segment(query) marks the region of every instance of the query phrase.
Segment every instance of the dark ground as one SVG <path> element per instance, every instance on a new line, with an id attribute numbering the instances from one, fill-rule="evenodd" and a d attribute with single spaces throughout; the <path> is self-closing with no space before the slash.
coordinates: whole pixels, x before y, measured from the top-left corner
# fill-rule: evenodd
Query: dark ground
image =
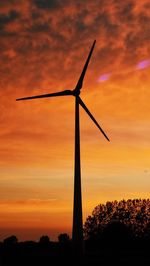
<path id="1" fill-rule="evenodd" d="M 6 243 L 0 243 L 0 266 L 14 266 L 12 265 L 20 266 L 34 266 L 67 265 L 73 265 L 98 266 L 96 265 L 106 266 L 110 265 L 111 266 L 115 265 L 118 266 L 138 265 L 145 266 L 145 265 L 150 266 L 150 248 L 149 241 L 145 241 L 144 243 L 140 240 L 132 242 L 132 240 L 128 245 L 120 243 L 106 243 L 105 242 L 103 246 L 102 243 L 96 244 L 90 243 L 86 243 L 86 250 L 85 255 L 81 260 L 72 254 L 71 242 L 65 243 L 51 242 L 44 244 L 37 243 L 32 241 L 12 244 Z"/>

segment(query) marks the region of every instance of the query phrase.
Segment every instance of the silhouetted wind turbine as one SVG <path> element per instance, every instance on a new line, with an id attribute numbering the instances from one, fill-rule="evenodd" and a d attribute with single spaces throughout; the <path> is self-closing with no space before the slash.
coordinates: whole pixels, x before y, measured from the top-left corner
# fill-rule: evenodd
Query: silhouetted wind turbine
<path id="1" fill-rule="evenodd" d="M 81 178 L 80 157 L 80 137 L 79 116 L 79 104 L 83 108 L 96 125 L 107 140 L 109 141 L 109 139 L 103 130 L 93 116 L 79 96 L 80 95 L 80 91 L 82 87 L 85 74 L 96 42 L 96 40 L 95 39 L 92 46 L 87 59 L 83 68 L 82 72 L 74 90 L 66 90 L 59 92 L 40 95 L 22 98 L 16 99 L 17 101 L 24 100 L 28 100 L 32 99 L 43 98 L 59 96 L 74 96 L 75 98 L 75 156 L 74 177 L 74 194 L 73 215 L 73 220 L 72 239 L 73 243 L 74 251 L 76 255 L 82 255 L 83 253 L 83 231 L 82 210 L 82 205 L 81 184 Z"/>

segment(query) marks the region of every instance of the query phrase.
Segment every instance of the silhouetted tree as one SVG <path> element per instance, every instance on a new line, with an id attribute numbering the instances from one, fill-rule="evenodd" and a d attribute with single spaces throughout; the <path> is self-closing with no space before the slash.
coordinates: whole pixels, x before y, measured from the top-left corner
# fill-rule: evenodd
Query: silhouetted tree
<path id="1" fill-rule="evenodd" d="M 11 236 L 6 238 L 5 238 L 3 242 L 6 244 L 11 245 L 19 243 L 18 242 L 18 240 L 16 236 L 14 235 Z"/>
<path id="2" fill-rule="evenodd" d="M 42 244 L 46 245 L 50 243 L 50 238 L 46 235 L 44 235 L 40 237 L 39 243 Z"/>
<path id="3" fill-rule="evenodd" d="M 150 222 L 150 200 L 148 199 L 136 199 L 132 200 L 131 199 L 127 200 L 122 200 L 118 202 L 119 201 L 108 202 L 105 204 L 101 204 L 95 207 L 93 211 L 91 216 L 88 216 L 84 225 L 84 235 L 86 239 L 88 239 L 98 235 L 98 234 L 102 233 L 105 227 L 109 224 L 113 222 L 113 221 L 121 223 L 131 228 L 131 229 L 135 236 L 143 236 L 147 234 L 148 226 Z"/>
<path id="4" fill-rule="evenodd" d="M 105 225 L 107 226 L 103 229 L 102 238 L 108 247 L 109 245 L 112 249 L 114 247 L 115 249 L 118 245 L 118 247 L 122 247 L 128 243 L 129 246 L 129 241 L 132 240 L 132 232 L 130 228 L 126 225 L 120 222 L 116 221 L 115 221 Z"/>
<path id="5" fill-rule="evenodd" d="M 62 243 L 67 243 L 69 240 L 70 239 L 68 234 L 67 233 L 63 233 L 59 235 L 58 238 L 59 242 Z"/>

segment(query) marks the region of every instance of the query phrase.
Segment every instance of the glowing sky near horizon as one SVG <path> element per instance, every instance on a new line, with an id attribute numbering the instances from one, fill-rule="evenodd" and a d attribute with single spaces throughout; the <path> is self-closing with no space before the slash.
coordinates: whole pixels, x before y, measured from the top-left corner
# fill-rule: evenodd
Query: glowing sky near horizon
<path id="1" fill-rule="evenodd" d="M 0 55 L 1 59 L 0 70 L 0 209 L 0 238 L 13 234 L 18 234 L 18 238 L 25 239 L 30 238 L 37 239 L 43 232 L 49 234 L 53 239 L 64 230 L 71 234 L 72 218 L 74 162 L 74 97 L 60 97 L 20 102 L 15 102 L 16 98 L 59 91 L 74 88 L 81 72 L 84 63 L 93 42 L 96 38 L 96 44 L 85 78 L 82 90 L 81 97 L 91 112 L 107 134 L 111 141 L 107 142 L 85 112 L 81 108 L 81 146 L 83 201 L 83 208 L 84 220 L 92 211 L 97 204 L 105 202 L 109 200 L 135 198 L 150 198 L 150 70 L 149 64 L 150 54 L 150 7 L 149 0 L 121 0 L 99 1 L 47 0 L 9 0 L 0 2 Z"/>

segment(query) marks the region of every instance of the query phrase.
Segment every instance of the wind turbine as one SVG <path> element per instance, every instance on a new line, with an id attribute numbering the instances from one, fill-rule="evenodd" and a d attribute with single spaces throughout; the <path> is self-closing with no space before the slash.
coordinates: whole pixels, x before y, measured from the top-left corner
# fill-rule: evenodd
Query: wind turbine
<path id="1" fill-rule="evenodd" d="M 66 90 L 58 92 L 46 94 L 27 97 L 15 99 L 18 101 L 23 100 L 30 100 L 40 98 L 54 97 L 61 96 L 74 96 L 75 98 L 75 154 L 74 175 L 74 193 L 73 214 L 73 221 L 72 236 L 73 246 L 75 254 L 79 256 L 83 254 L 83 230 L 82 209 L 82 205 L 81 184 L 81 177 L 80 156 L 80 134 L 79 113 L 79 105 L 82 107 L 92 120 L 99 129 L 106 139 L 109 141 L 109 139 L 103 130 L 93 116 L 80 97 L 80 91 L 83 85 L 83 82 L 88 65 L 95 45 L 96 41 L 95 39 L 92 46 L 84 66 L 78 81 L 74 89 L 72 90 Z"/>

